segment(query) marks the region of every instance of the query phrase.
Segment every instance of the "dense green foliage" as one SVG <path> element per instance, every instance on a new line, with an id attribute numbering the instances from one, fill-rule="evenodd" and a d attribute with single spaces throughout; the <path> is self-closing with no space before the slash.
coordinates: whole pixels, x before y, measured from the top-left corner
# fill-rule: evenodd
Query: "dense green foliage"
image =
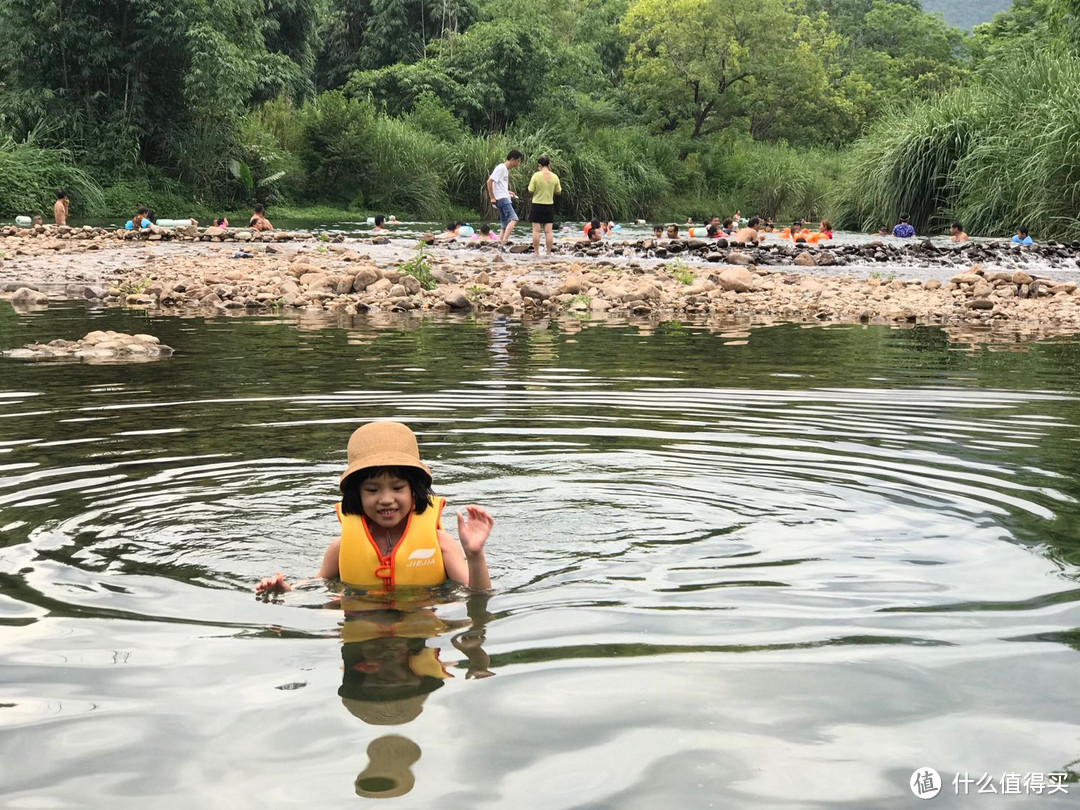
<path id="1" fill-rule="evenodd" d="M 910 211 L 919 231 L 943 230 L 951 218 L 958 218 L 972 233 L 1006 235 L 1025 224 L 1037 238 L 1080 239 L 1080 153 L 1080 121 L 1075 100 L 1080 92 L 1080 4 L 1074 0 L 1019 0 L 1011 11 L 976 29 L 972 50 L 975 70 L 969 81 L 933 99 L 887 113 L 853 149 L 849 172 L 838 196 L 835 219 L 846 226 L 868 229 L 891 223 L 899 211 Z"/>
<path id="2" fill-rule="evenodd" d="M 1021 0 L 1024 8 L 969 37 L 921 10 L 919 0 L 761 0 L 748 4 L 709 0 L 324 0 L 199 0 L 186 4 L 125 0 L 0 0 L 0 166 L 18 165 L 0 180 L 0 214 L 47 212 L 56 185 L 71 186 L 75 216 L 124 213 L 143 202 L 167 216 L 254 203 L 323 204 L 425 218 L 464 209 L 487 213 L 480 189 L 492 166 L 514 147 L 528 155 L 513 180 L 520 191 L 537 156 L 547 153 L 563 182 L 562 217 L 698 217 L 740 208 L 774 216 L 829 214 L 831 189 L 844 189 L 836 204 L 849 222 L 888 220 L 906 203 L 928 224 L 953 204 L 958 181 L 926 162 L 955 169 L 961 147 L 935 145 L 923 156 L 918 138 L 899 142 L 919 122 L 948 129 L 949 110 L 966 102 L 952 87 L 987 83 L 980 65 L 1000 62 L 1006 43 L 1068 28 L 1067 0 Z M 914 149 L 921 161 L 894 178 L 881 155 L 901 160 Z M 869 139 L 854 148 L 855 181 L 841 182 L 844 157 L 869 126 Z"/>

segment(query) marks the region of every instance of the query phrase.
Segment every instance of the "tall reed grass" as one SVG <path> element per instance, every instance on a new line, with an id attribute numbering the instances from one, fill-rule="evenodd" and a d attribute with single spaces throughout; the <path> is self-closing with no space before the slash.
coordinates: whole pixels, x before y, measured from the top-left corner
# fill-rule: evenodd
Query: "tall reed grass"
<path id="1" fill-rule="evenodd" d="M 951 216 L 953 184 L 957 165 L 981 134 L 989 111 L 984 94 L 966 87 L 912 108 L 896 108 L 887 112 L 851 150 L 833 211 L 834 225 L 867 231 L 892 225 L 903 212 L 909 214 L 918 233 L 942 228 Z"/>
<path id="2" fill-rule="evenodd" d="M 0 216 L 39 215 L 50 220 L 57 190 L 64 187 L 69 193 L 77 213 L 97 215 L 104 207 L 101 188 L 90 173 L 71 164 L 71 155 L 65 149 L 40 147 L 32 136 L 22 142 L 5 135 L 0 137 Z"/>
<path id="3" fill-rule="evenodd" d="M 1080 239 L 1080 105 L 1080 56 L 1057 48 L 1035 52 L 1020 50 L 994 64 L 971 85 L 925 103 L 888 113 L 854 146 L 835 200 L 834 217 L 838 225 L 868 230 L 892 223 L 901 212 L 910 212 L 917 230 L 924 232 L 944 231 L 951 219 L 958 219 L 971 234 L 1007 237 L 1020 225 L 1026 225 L 1037 238 Z"/>

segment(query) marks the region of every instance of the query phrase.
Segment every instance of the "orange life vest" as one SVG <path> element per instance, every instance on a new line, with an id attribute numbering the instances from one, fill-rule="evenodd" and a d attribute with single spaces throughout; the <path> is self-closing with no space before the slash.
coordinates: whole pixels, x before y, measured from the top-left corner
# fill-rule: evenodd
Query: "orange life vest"
<path id="1" fill-rule="evenodd" d="M 375 587 L 388 591 L 398 587 L 428 587 L 440 585 L 447 579 L 437 535 L 441 525 L 440 519 L 445 500 L 440 497 L 433 497 L 429 506 L 422 514 L 413 512 L 409 515 L 405 529 L 397 544 L 385 555 L 381 554 L 364 515 L 343 515 L 340 502 L 335 507 L 341 526 L 341 542 L 339 552 L 339 575 L 342 581 L 351 586 L 369 589 Z"/>

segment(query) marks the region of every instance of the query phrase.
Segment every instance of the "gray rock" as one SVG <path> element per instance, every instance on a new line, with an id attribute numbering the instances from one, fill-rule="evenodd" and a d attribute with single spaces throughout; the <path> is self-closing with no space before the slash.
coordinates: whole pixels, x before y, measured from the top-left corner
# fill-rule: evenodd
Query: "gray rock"
<path id="1" fill-rule="evenodd" d="M 93 300 L 104 299 L 108 294 L 106 289 L 98 286 L 88 285 L 82 288 L 82 296 L 86 299 Z"/>
<path id="2" fill-rule="evenodd" d="M 730 251 L 725 258 L 725 262 L 730 265 L 736 265 L 743 266 L 750 265 L 753 261 L 752 257 L 748 254 L 736 251 Z"/>
<path id="3" fill-rule="evenodd" d="M 455 291 L 447 294 L 443 300 L 451 309 L 460 310 L 467 310 L 472 309 L 473 305 L 465 295 L 465 294 L 459 291 Z"/>
<path id="4" fill-rule="evenodd" d="M 530 298 L 541 301 L 546 300 L 551 297 L 551 293 L 550 289 L 542 285 L 532 284 L 526 284 L 522 286 L 520 291 L 523 298 Z"/>
<path id="5" fill-rule="evenodd" d="M 12 304 L 18 306 L 28 306 L 47 303 L 48 298 L 47 294 L 25 287 L 21 287 L 13 293 L 11 300 Z"/>

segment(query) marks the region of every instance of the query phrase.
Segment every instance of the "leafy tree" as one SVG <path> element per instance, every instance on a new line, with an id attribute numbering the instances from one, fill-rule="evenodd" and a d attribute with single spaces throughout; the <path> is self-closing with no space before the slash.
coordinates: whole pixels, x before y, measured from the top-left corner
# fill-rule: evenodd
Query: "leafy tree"
<path id="1" fill-rule="evenodd" d="M 429 47 L 444 36 L 465 31 L 479 14 L 473 0 L 329 0 L 320 30 L 324 45 L 317 64 L 319 87 L 340 89 L 355 70 L 376 70 L 394 65 L 415 63 L 429 56 Z"/>
<path id="2" fill-rule="evenodd" d="M 530 110 L 543 92 L 554 63 L 552 50 L 543 32 L 512 23 L 481 22 L 474 25 L 463 34 L 447 36 L 440 40 L 433 56 L 411 65 L 397 65 L 374 71 L 359 71 L 352 76 L 347 86 L 349 95 L 372 97 L 390 115 L 408 112 L 422 96 L 433 95 L 477 131 L 497 132 Z"/>
<path id="3" fill-rule="evenodd" d="M 745 118 L 751 86 L 761 88 L 771 83 L 773 75 L 782 74 L 779 82 L 789 81 L 791 74 L 784 68 L 798 30 L 795 18 L 781 0 L 761 0 L 755 3 L 729 3 L 722 0 L 634 0 L 621 24 L 629 43 L 626 73 L 652 126 L 661 131 L 685 130 L 693 140 L 722 130 Z"/>

